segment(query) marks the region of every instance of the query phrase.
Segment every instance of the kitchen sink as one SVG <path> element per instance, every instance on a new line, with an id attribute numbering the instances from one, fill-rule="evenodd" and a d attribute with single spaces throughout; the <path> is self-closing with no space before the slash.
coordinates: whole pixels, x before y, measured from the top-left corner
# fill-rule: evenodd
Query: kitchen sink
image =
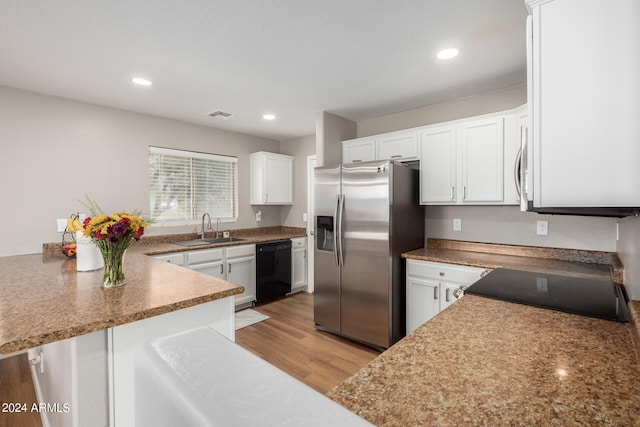
<path id="1" fill-rule="evenodd" d="M 207 245 L 214 244 L 218 244 L 235 242 L 247 240 L 242 238 L 230 237 L 226 238 L 214 238 L 196 239 L 192 240 L 184 241 L 173 242 L 174 244 L 182 246 L 190 247 Z"/>

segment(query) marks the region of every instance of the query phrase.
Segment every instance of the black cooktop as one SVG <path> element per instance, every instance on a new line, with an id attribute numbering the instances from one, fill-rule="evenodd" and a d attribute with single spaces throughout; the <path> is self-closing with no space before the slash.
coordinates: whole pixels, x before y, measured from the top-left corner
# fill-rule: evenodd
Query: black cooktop
<path id="1" fill-rule="evenodd" d="M 498 268 L 494 270 L 467 288 L 464 292 L 470 294 L 517 303 L 582 315 L 627 323 L 628 318 L 625 298 L 621 287 L 609 279 L 585 278 Z"/>

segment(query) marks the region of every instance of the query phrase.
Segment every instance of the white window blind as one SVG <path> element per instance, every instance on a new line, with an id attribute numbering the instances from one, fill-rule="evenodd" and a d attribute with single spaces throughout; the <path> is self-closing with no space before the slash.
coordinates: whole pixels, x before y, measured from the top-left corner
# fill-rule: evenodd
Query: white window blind
<path id="1" fill-rule="evenodd" d="M 199 219 L 207 211 L 212 218 L 222 218 L 237 219 L 237 157 L 162 148 L 149 146 L 149 170 L 150 204 L 151 218 L 157 221 Z"/>

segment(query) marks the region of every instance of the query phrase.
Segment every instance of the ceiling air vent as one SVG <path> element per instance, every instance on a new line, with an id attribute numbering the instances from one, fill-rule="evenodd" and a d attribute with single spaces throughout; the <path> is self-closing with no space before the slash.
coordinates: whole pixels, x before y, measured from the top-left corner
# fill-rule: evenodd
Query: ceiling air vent
<path id="1" fill-rule="evenodd" d="M 230 113 L 218 110 L 219 111 L 212 112 L 208 114 L 211 117 L 223 119 L 228 119 L 232 118 L 232 114 Z"/>

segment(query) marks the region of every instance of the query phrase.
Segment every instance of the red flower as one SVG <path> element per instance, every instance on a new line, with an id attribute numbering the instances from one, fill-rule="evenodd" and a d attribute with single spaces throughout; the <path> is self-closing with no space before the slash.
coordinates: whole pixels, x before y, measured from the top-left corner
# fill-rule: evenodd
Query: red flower
<path id="1" fill-rule="evenodd" d="M 86 228 L 88 224 L 91 220 L 91 217 L 86 217 L 84 221 L 83 222 L 83 226 Z"/>
<path id="2" fill-rule="evenodd" d="M 138 231 L 135 233 L 134 238 L 135 240 L 139 240 L 140 238 L 144 233 L 144 227 L 139 227 Z"/>
<path id="3" fill-rule="evenodd" d="M 101 231 L 96 231 L 94 238 L 98 240 L 103 240 L 107 237 L 106 236 L 99 232 Z"/>

